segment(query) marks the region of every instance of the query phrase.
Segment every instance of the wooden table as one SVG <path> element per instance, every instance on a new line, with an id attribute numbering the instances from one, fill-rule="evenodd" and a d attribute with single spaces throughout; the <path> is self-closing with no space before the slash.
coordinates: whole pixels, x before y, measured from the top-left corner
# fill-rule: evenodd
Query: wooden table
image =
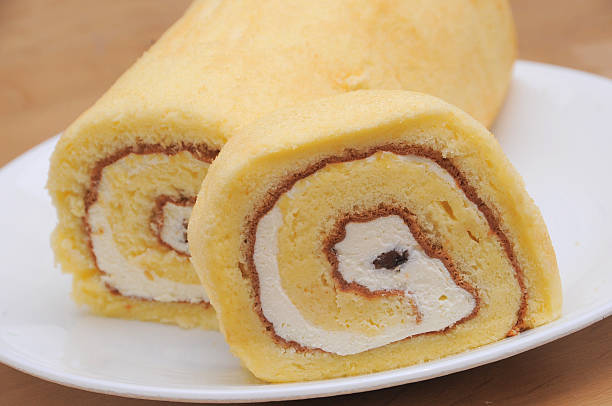
<path id="1" fill-rule="evenodd" d="M 81 112 L 95 101 L 102 93 L 186 8 L 188 0 L 127 0 L 123 1 L 75 0 L 2 0 L 0 8 L 0 165 L 63 129 Z M 340 401 L 356 405 L 401 405 L 405 404 L 468 405 L 504 405 L 517 404 L 550 405 L 612 405 L 612 317 L 573 335 L 506 360 L 445 377 L 378 391 L 333 398 L 302 401 L 306 404 L 330 405 Z M 612 77 L 612 0 L 512 0 L 519 33 L 520 54 L 522 58 L 568 66 Z M 62 405 L 66 404 L 109 405 L 144 405 L 156 402 L 117 398 L 68 388 L 32 377 L 0 364 L 0 405 Z"/>

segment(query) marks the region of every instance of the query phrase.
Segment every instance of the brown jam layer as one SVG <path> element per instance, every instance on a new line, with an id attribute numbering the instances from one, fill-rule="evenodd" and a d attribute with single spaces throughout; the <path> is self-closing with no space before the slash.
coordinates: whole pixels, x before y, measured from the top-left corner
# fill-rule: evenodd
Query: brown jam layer
<path id="1" fill-rule="evenodd" d="M 464 280 L 450 256 L 441 245 L 433 242 L 426 236 L 417 220 L 417 216 L 406 209 L 380 203 L 378 207 L 363 212 L 347 214 L 341 217 L 324 243 L 324 252 L 332 268 L 332 275 L 338 288 L 343 291 L 351 291 L 367 298 L 390 296 L 404 296 L 404 292 L 400 290 L 380 290 L 372 291 L 367 287 L 355 282 L 347 282 L 339 271 L 337 255 L 333 247 L 346 237 L 346 224 L 354 222 L 368 222 L 377 218 L 398 215 L 408 227 L 417 242 L 428 256 L 440 260 L 449 272 L 455 284 L 470 293 L 476 302 L 472 313 L 448 327 L 444 331 L 472 318 L 478 313 L 480 306 L 480 300 L 477 290 Z M 400 254 L 396 250 L 383 254 L 387 258 L 391 257 L 392 263 L 387 262 L 387 266 L 382 266 L 379 268 L 394 269 L 397 262 L 403 263 L 407 260 L 408 252 Z M 421 321 L 422 317 L 415 302 L 411 299 L 411 304 L 417 315 L 417 323 Z"/>
<path id="2" fill-rule="evenodd" d="M 174 197 L 166 195 L 161 195 L 156 199 L 150 222 L 151 228 L 157 239 L 160 244 L 174 251 L 178 254 L 187 257 L 191 256 L 187 253 L 176 249 L 164 241 L 161 236 L 161 233 L 164 226 L 164 217 L 163 213 L 165 205 L 169 203 L 180 206 L 193 206 L 196 200 L 195 196 L 191 197 L 187 197 L 183 196 L 179 197 Z M 187 223 L 184 221 L 183 226 L 184 230 L 183 235 L 184 243 L 187 243 Z"/>
<path id="3" fill-rule="evenodd" d="M 527 291 L 524 280 L 524 274 L 517 260 L 512 244 L 501 228 L 500 223 L 494 212 L 478 195 L 475 189 L 449 158 L 445 158 L 440 152 L 427 147 L 416 145 L 401 145 L 389 144 L 362 151 L 348 149 L 342 155 L 325 158 L 300 171 L 293 173 L 267 193 L 266 198 L 248 221 L 245 228 L 244 248 L 246 264 L 239 262 L 239 267 L 244 277 L 250 280 L 254 291 L 254 307 L 266 329 L 278 344 L 299 351 L 326 351 L 316 348 L 304 347 L 300 343 L 282 338 L 276 332 L 273 325 L 264 315 L 261 305 L 259 281 L 253 258 L 257 227 L 261 218 L 272 209 L 280 197 L 294 186 L 296 182 L 311 175 L 330 164 L 341 163 L 364 159 L 380 151 L 393 153 L 399 155 L 414 155 L 430 159 L 450 174 L 468 199 L 473 202 L 486 219 L 492 233 L 498 238 L 515 272 L 515 276 L 521 291 L 521 302 L 517 315 L 517 321 L 506 336 L 512 336 L 525 329 L 524 320 L 527 308 Z M 415 215 L 404 208 L 381 204 L 377 208 L 361 213 L 348 213 L 340 219 L 324 244 L 324 252 L 332 267 L 332 274 L 339 289 L 358 293 L 366 297 L 375 297 L 397 295 L 403 295 L 403 292 L 393 290 L 371 291 L 366 287 L 353 282 L 347 282 L 337 270 L 338 261 L 332 247 L 344 238 L 346 223 L 354 221 L 368 221 L 383 216 L 395 214 L 403 219 L 428 256 L 440 259 L 449 271 L 456 284 L 472 294 L 476 301 L 473 312 L 453 325 L 441 330 L 422 334 L 443 334 L 454 327 L 476 316 L 480 307 L 480 299 L 476 289 L 464 281 L 449 255 L 440 244 L 429 240 L 419 225 Z"/>

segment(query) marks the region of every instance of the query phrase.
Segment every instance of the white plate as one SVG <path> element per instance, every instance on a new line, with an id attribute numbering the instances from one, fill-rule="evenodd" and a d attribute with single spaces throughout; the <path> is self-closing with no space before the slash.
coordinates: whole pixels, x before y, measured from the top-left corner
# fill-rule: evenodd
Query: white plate
<path id="1" fill-rule="evenodd" d="M 550 324 L 466 353 L 425 364 L 365 376 L 294 384 L 264 384 L 250 375 L 230 353 L 221 335 L 217 332 L 187 331 L 171 326 L 93 317 L 75 306 L 69 297 L 70 277 L 54 269 L 48 236 L 57 220 L 44 187 L 49 159 L 56 138 L 41 144 L 9 164 L 0 173 L 0 361 L 38 377 L 66 385 L 94 391 L 132 397 L 207 402 L 258 401 L 315 397 L 371 390 L 437 377 L 505 358 L 570 334 L 612 314 L 611 210 L 612 138 L 609 121 L 612 116 L 612 81 L 578 71 L 528 62 L 518 62 L 509 97 L 494 130 L 505 150 L 524 177 L 530 192 L 542 210 L 556 249 L 564 288 L 563 318 Z"/>

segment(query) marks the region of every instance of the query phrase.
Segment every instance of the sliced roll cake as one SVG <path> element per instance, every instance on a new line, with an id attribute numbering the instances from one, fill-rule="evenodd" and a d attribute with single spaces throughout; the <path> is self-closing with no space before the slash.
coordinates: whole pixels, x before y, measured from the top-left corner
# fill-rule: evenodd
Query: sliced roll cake
<path id="1" fill-rule="evenodd" d="M 52 158 L 48 186 L 60 220 L 53 237 L 53 247 L 63 270 L 74 274 L 74 297 L 99 314 L 177 323 L 183 326 L 211 326 L 215 324 L 214 313 L 190 263 L 185 228 L 196 196 L 209 165 L 225 142 L 247 123 L 275 109 L 359 88 L 404 88 L 433 93 L 465 108 L 486 124 L 491 123 L 507 90 L 515 47 L 510 9 L 505 1 L 438 0 L 434 1 L 335 0 L 271 1 L 196 1 L 187 12 L 102 98 L 63 133 Z"/>
<path id="2" fill-rule="evenodd" d="M 357 91 L 271 114 L 229 141 L 211 166 L 190 218 L 189 237 L 192 259 L 216 309 L 220 325 L 232 350 L 258 378 L 275 382 L 319 379 L 381 371 L 435 359 L 499 340 L 560 317 L 561 289 L 554 251 L 540 212 L 525 190 L 522 179 L 505 156 L 496 140 L 482 125 L 462 111 L 432 96 L 403 91 Z"/>

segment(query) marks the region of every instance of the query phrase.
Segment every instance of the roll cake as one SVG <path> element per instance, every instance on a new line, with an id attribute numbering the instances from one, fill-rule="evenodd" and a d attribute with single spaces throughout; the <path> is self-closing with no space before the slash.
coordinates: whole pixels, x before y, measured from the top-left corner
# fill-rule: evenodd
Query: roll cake
<path id="1" fill-rule="evenodd" d="M 561 288 L 554 250 L 539 210 L 528 195 L 523 182 L 489 131 L 469 115 L 437 98 L 413 92 L 379 90 L 353 92 L 278 111 L 245 128 L 242 133 L 229 141 L 211 166 L 191 215 L 188 234 L 193 262 L 216 310 L 221 328 L 232 350 L 257 377 L 272 382 L 311 380 L 374 372 L 428 361 L 496 341 L 558 318 L 561 311 Z"/>
<path id="2" fill-rule="evenodd" d="M 51 242 L 61 268 L 74 275 L 74 296 L 77 302 L 88 304 L 97 314 L 175 323 L 185 327 L 198 326 L 211 327 L 215 324 L 214 313 L 190 263 L 185 229 L 195 197 L 210 164 L 225 142 L 246 124 L 275 109 L 361 88 L 413 89 L 431 93 L 459 105 L 488 125 L 494 118 L 506 90 L 515 53 L 514 31 L 508 3 L 500 0 L 342 1 L 338 0 L 254 1 L 198 1 L 88 110 L 64 132 L 51 159 L 48 187 L 60 219 Z"/>

